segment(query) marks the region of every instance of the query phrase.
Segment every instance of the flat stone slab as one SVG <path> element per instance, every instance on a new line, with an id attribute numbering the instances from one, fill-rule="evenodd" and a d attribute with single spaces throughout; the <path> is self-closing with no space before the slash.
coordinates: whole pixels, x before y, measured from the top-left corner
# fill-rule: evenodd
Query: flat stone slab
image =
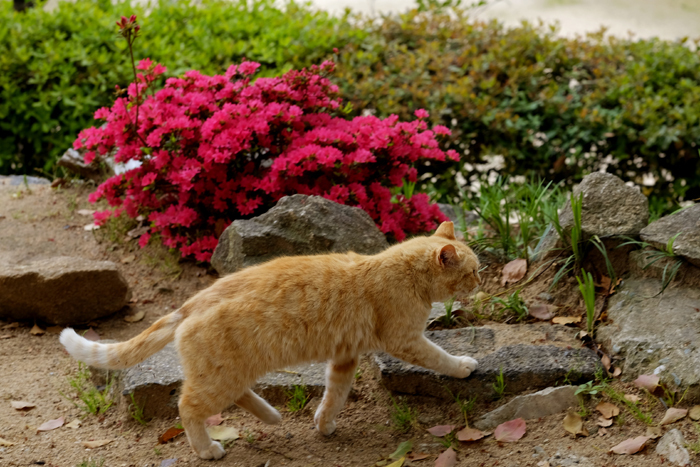
<path id="1" fill-rule="evenodd" d="M 406 363 L 384 353 L 375 356 L 383 384 L 389 390 L 402 393 L 426 395 L 451 400 L 450 392 L 455 395 L 461 394 L 462 398 L 476 395 L 481 398 L 495 396 L 493 385 L 502 371 L 506 385 L 505 392 L 511 394 L 533 389 L 541 389 L 560 384 L 572 384 L 592 380 L 599 365 L 599 359 L 592 350 L 585 348 L 576 349 L 551 345 L 532 345 L 524 344 L 506 345 L 496 349 L 496 335 L 492 329 L 485 327 L 426 332 L 426 336 L 451 354 L 472 356 L 480 362 L 477 370 L 466 379 L 453 378 L 427 369 Z"/>
<path id="2" fill-rule="evenodd" d="M 597 338 L 616 359 L 624 360 L 622 379 L 632 381 L 640 374 L 657 373 L 663 381 L 689 390 L 685 397 L 686 401 L 700 401 L 700 311 L 700 290 L 696 287 L 668 287 L 662 295 L 657 295 L 661 288 L 661 281 L 657 279 L 629 279 L 624 281 L 618 292 L 610 297 L 608 307 L 608 316 L 612 323 L 598 328 Z"/>
<path id="3" fill-rule="evenodd" d="M 132 393 L 140 407 L 144 407 L 144 416 L 149 417 L 169 417 L 177 414 L 177 404 L 184 376 L 175 345 L 171 342 L 164 349 L 137 365 L 120 372 L 118 391 L 130 401 Z M 286 392 L 291 391 L 294 385 L 306 385 L 308 395 L 314 397 L 322 395 L 325 384 L 325 363 L 315 363 L 272 372 L 260 379 L 254 388 L 255 392 L 272 403 L 282 403 L 287 399 Z"/>
<path id="4" fill-rule="evenodd" d="M 127 283 L 118 270 L 117 264 L 107 261 L 94 261 L 77 257 L 59 256 L 46 259 L 33 261 L 25 264 L 0 263 L 0 318 L 12 320 L 38 320 L 46 323 L 60 325 L 72 325 L 84 323 L 112 314 L 126 305 L 130 297 L 130 291 Z"/>
<path id="5" fill-rule="evenodd" d="M 668 242 L 673 237 L 678 235 L 674 242 L 673 249 L 675 254 L 680 256 L 697 266 L 700 267 L 700 204 L 696 204 L 668 216 L 661 218 L 642 229 L 640 235 L 642 240 L 649 243 L 656 248 L 665 250 Z"/>

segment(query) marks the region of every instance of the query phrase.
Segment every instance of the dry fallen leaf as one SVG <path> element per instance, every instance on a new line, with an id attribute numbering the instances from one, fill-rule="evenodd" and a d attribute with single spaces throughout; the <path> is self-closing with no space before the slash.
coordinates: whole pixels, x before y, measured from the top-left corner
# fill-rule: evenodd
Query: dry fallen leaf
<path id="1" fill-rule="evenodd" d="M 82 443 L 85 448 L 92 449 L 99 447 L 104 446 L 114 441 L 113 439 L 109 439 L 107 440 L 83 441 Z"/>
<path id="2" fill-rule="evenodd" d="M 95 210 L 81 209 L 80 210 L 76 210 L 77 214 L 85 216 L 94 216 L 92 215 L 96 212 Z"/>
<path id="3" fill-rule="evenodd" d="M 644 448 L 645 444 L 650 438 L 646 436 L 640 436 L 635 438 L 626 440 L 615 446 L 610 449 L 610 453 L 611 452 L 618 454 L 634 454 L 640 451 Z"/>
<path id="4" fill-rule="evenodd" d="M 467 427 L 457 432 L 456 436 L 459 441 L 475 441 L 484 438 L 486 435 L 482 431 L 472 428 Z"/>
<path id="5" fill-rule="evenodd" d="M 583 420 L 577 413 L 573 412 L 568 412 L 563 421 L 563 425 L 566 431 L 574 435 L 575 437 L 579 435 L 588 436 L 588 432 L 583 426 Z"/>
<path id="6" fill-rule="evenodd" d="M 449 448 L 441 454 L 440 454 L 435 463 L 435 467 L 451 467 L 455 465 L 457 461 L 456 456 L 456 452 L 451 448 Z"/>
<path id="7" fill-rule="evenodd" d="M 134 314 L 124 316 L 124 321 L 131 323 L 137 322 L 142 320 L 145 316 L 145 312 L 142 310 Z"/>
<path id="8" fill-rule="evenodd" d="M 53 430 L 62 426 L 63 425 L 65 420 L 64 417 L 60 417 L 60 418 L 53 420 L 48 421 L 44 423 L 37 428 L 37 432 L 48 431 Z"/>
<path id="9" fill-rule="evenodd" d="M 604 436 L 608 434 L 608 431 L 603 427 L 601 427 L 598 431 L 598 436 L 600 437 Z"/>
<path id="10" fill-rule="evenodd" d="M 527 260 L 520 258 L 507 263 L 504 267 L 502 271 L 502 276 L 501 285 L 505 286 L 509 283 L 514 283 L 520 281 L 525 275 L 527 271 Z"/>
<path id="11" fill-rule="evenodd" d="M 639 396 L 632 394 L 625 394 L 624 397 L 627 400 L 633 403 L 637 403 L 641 401 L 641 399 Z"/>
<path id="12" fill-rule="evenodd" d="M 552 319 L 554 316 L 552 312 L 556 307 L 549 305 L 540 303 L 536 303 L 529 306 L 528 311 L 530 315 L 537 319 L 546 321 Z"/>
<path id="13" fill-rule="evenodd" d="M 683 418 L 687 415 L 688 411 L 687 409 L 669 408 L 666 412 L 662 420 L 658 426 L 661 426 L 673 423 Z"/>
<path id="14" fill-rule="evenodd" d="M 80 427 L 81 423 L 79 419 L 76 419 L 71 422 L 65 425 L 67 427 L 72 429 L 76 429 Z"/>
<path id="15" fill-rule="evenodd" d="M 604 368 L 609 372 L 611 365 L 611 361 L 609 356 L 605 354 L 604 353 L 602 359 L 601 357 L 601 362 Z"/>
<path id="16" fill-rule="evenodd" d="M 216 426 L 221 424 L 224 420 L 221 413 L 212 416 L 208 418 L 205 422 L 206 426 Z"/>
<path id="17" fill-rule="evenodd" d="M 606 418 L 599 416 L 597 420 L 596 424 L 601 427 L 608 427 L 612 425 L 613 421 L 612 419 Z"/>
<path id="18" fill-rule="evenodd" d="M 656 375 L 640 375 L 633 383 L 638 387 L 646 389 L 651 392 L 655 390 L 659 383 L 660 378 Z"/>
<path id="19" fill-rule="evenodd" d="M 518 440 L 523 437 L 526 431 L 526 424 L 524 419 L 518 418 L 519 419 L 512 420 L 499 425 L 494 432 L 494 437 L 497 441 L 506 442 L 513 442 Z"/>
<path id="20" fill-rule="evenodd" d="M 136 255 L 132 254 L 126 256 L 121 259 L 121 263 L 126 264 L 128 264 L 134 261 L 136 257 L 134 256 Z"/>
<path id="21" fill-rule="evenodd" d="M 693 420 L 695 421 L 700 420 L 700 405 L 696 405 L 689 410 L 689 417 Z"/>
<path id="22" fill-rule="evenodd" d="M 179 435 L 184 432 L 184 429 L 172 427 L 173 428 L 169 428 L 166 432 L 159 436 L 158 440 L 159 444 L 165 444 Z"/>
<path id="23" fill-rule="evenodd" d="M 35 404 L 29 402 L 23 401 L 11 401 L 11 407 L 17 410 L 21 410 L 30 409 L 35 407 Z"/>
<path id="24" fill-rule="evenodd" d="M 432 435 L 438 437 L 442 437 L 450 433 L 455 429 L 455 425 L 438 425 L 426 430 Z"/>
<path id="25" fill-rule="evenodd" d="M 582 317 L 580 316 L 560 316 L 552 319 L 552 323 L 565 325 L 578 323 L 582 321 Z"/>
<path id="26" fill-rule="evenodd" d="M 232 427 L 222 426 L 212 426 L 207 428 L 207 433 L 208 431 L 210 437 L 218 441 L 235 440 L 239 438 L 239 433 L 238 429 Z"/>
<path id="27" fill-rule="evenodd" d="M 30 330 L 30 334 L 37 336 L 41 336 L 41 335 L 45 334 L 45 330 L 41 329 L 37 324 L 34 324 L 33 328 Z"/>
<path id="28" fill-rule="evenodd" d="M 619 367 L 615 367 L 615 368 L 612 374 L 613 377 L 617 377 L 621 375 L 622 371 L 623 370 Z"/>
<path id="29" fill-rule="evenodd" d="M 91 328 L 89 328 L 88 331 L 83 334 L 83 337 L 88 340 L 96 342 L 100 340 L 100 337 L 98 333 Z"/>
<path id="30" fill-rule="evenodd" d="M 12 446 L 16 444 L 16 443 L 6 440 L 2 438 L 0 438 L 0 446 Z"/>
<path id="31" fill-rule="evenodd" d="M 620 410 L 618 407 L 613 404 L 606 402 L 602 402 L 597 405 L 595 409 L 602 414 L 604 418 L 609 419 L 620 414 Z"/>
<path id="32" fill-rule="evenodd" d="M 655 426 L 657 427 L 647 427 L 646 434 L 644 435 L 648 437 L 651 439 L 656 439 L 660 438 L 663 434 L 663 431 L 660 426 Z"/>

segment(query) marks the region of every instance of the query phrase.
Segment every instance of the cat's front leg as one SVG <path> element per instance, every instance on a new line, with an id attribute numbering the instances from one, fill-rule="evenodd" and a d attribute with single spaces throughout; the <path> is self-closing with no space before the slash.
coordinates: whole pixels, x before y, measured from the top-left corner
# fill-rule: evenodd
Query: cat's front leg
<path id="1" fill-rule="evenodd" d="M 411 364 L 417 365 L 451 376 L 459 378 L 467 378 L 476 368 L 478 363 L 475 359 L 465 356 L 455 356 L 451 355 L 429 340 L 423 335 L 413 339 L 409 338 L 391 346 L 386 350 L 392 355 Z"/>
<path id="2" fill-rule="evenodd" d="M 326 386 L 323 399 L 317 410 L 314 419 L 316 426 L 320 433 L 327 436 L 333 433 L 336 428 L 335 418 L 342 409 L 344 405 L 351 388 L 358 362 L 358 357 L 350 359 L 337 361 L 329 361 L 326 373 Z"/>

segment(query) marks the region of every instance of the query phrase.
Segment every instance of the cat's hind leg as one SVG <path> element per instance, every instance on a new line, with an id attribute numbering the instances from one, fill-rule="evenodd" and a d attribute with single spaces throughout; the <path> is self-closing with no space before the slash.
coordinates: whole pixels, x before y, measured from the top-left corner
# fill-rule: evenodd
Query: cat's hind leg
<path id="1" fill-rule="evenodd" d="M 280 422 L 282 417 L 280 413 L 266 401 L 251 390 L 247 389 L 243 396 L 235 401 L 235 404 L 251 413 L 265 423 L 270 424 L 276 424 Z"/>
<path id="2" fill-rule="evenodd" d="M 220 443 L 212 440 L 206 430 L 205 422 L 208 417 L 217 413 L 231 404 L 232 400 L 223 400 L 219 397 L 212 397 L 213 394 L 225 394 L 225 391 L 201 391 L 200 389 L 205 386 L 187 378 L 184 383 L 179 403 L 179 413 L 188 439 L 192 448 L 202 459 L 213 460 L 220 459 L 225 455 L 225 451 Z"/>
<path id="3" fill-rule="evenodd" d="M 352 385 L 356 368 L 358 364 L 358 357 L 341 361 L 329 361 L 326 373 L 326 386 L 323 399 L 317 410 L 314 419 L 316 426 L 320 433 L 327 436 L 333 433 L 336 428 L 335 418 L 342 409 L 344 405 Z"/>

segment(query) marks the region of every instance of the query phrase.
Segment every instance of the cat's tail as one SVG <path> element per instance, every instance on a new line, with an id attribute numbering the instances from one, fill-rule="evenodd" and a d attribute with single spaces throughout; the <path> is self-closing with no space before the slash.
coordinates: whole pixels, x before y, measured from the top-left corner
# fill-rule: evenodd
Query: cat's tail
<path id="1" fill-rule="evenodd" d="M 151 355 L 159 351 L 168 343 L 174 339 L 175 330 L 184 319 L 184 315 L 181 309 L 160 319 L 147 329 L 138 335 L 127 341 L 119 343 L 109 344 L 93 342 L 79 335 L 72 328 L 67 328 L 62 331 L 59 339 L 70 355 L 76 359 L 93 367 L 109 369 L 122 369 L 130 367 L 144 360 Z"/>

